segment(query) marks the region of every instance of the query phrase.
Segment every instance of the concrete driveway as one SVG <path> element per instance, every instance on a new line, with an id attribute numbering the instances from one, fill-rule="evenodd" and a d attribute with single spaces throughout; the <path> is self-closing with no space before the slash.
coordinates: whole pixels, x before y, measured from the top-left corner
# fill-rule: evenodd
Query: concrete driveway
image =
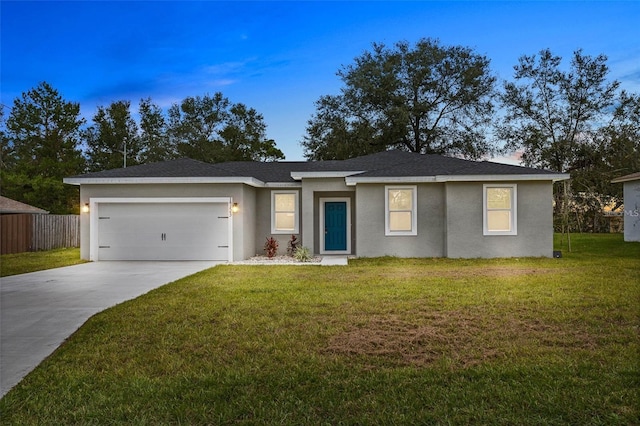
<path id="1" fill-rule="evenodd" d="M 156 262 L 139 261 L 135 262 L 106 261 L 91 263 L 1 278 L 0 283 L 0 398 L 48 356 L 89 318 L 104 309 L 137 297 L 170 282 L 216 265 L 222 262 L 190 261 Z"/>

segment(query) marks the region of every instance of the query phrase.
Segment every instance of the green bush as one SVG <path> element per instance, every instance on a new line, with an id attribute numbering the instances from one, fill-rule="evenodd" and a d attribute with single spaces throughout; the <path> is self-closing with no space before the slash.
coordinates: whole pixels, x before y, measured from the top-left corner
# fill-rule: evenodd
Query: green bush
<path id="1" fill-rule="evenodd" d="M 312 257 L 309 248 L 302 246 L 303 247 L 298 247 L 294 252 L 294 258 L 298 261 L 302 262 L 306 262 L 310 261 Z"/>

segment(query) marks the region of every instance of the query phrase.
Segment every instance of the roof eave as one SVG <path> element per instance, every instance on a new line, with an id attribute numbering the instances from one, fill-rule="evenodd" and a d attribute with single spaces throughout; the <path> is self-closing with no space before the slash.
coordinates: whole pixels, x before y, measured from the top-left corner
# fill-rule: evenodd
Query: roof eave
<path id="1" fill-rule="evenodd" d="M 612 180 L 611 183 L 621 183 L 635 181 L 640 180 L 640 174 L 636 173 L 634 174 L 620 177 Z"/>
<path id="2" fill-rule="evenodd" d="M 245 184 L 254 187 L 264 187 L 265 183 L 253 177 L 116 177 L 108 178 L 72 177 L 63 179 L 64 184 L 79 185 L 85 185 L 89 184 L 94 185 L 119 184 Z"/>
<path id="3" fill-rule="evenodd" d="M 396 177 L 398 176 L 381 177 L 371 176 L 359 177 L 346 177 L 345 182 L 347 186 L 352 186 L 356 185 L 360 183 L 390 183 L 394 184 L 423 183 L 429 183 L 436 182 L 436 176 L 418 176 Z"/>
<path id="4" fill-rule="evenodd" d="M 412 176 L 400 177 L 396 176 L 386 177 L 377 177 L 373 176 L 363 177 L 348 177 L 344 180 L 349 187 L 361 183 L 408 183 L 459 182 L 518 181 L 546 181 L 550 180 L 554 182 L 569 179 L 571 175 L 558 173 L 560 174 L 533 174 L 525 175 L 521 174 L 507 175 L 500 174 L 488 175 L 447 175 L 425 176 Z"/>
<path id="5" fill-rule="evenodd" d="M 301 182 L 266 182 L 263 187 L 270 188 L 299 188 L 303 185 L 302 184 Z"/>
<path id="6" fill-rule="evenodd" d="M 311 172 L 291 172 L 291 177 L 295 180 L 300 180 L 310 178 L 343 178 L 363 173 L 363 171 L 313 171 Z"/>
<path id="7" fill-rule="evenodd" d="M 570 179 L 570 175 L 562 173 L 552 173 L 548 174 L 501 174 L 479 175 L 444 175 L 436 176 L 436 181 L 441 182 L 469 182 L 473 181 L 475 182 L 498 181 L 546 181 L 550 180 L 554 182 Z"/>

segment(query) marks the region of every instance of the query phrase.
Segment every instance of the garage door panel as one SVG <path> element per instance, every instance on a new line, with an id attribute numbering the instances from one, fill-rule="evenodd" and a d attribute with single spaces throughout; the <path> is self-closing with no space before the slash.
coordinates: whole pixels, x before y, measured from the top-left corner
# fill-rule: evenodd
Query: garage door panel
<path id="1" fill-rule="evenodd" d="M 228 256 L 227 248 L 218 248 L 212 249 L 208 246 L 199 248 L 191 246 L 186 250 L 180 250 L 173 247 L 163 247 L 159 248 L 140 246 L 131 246 L 127 247 L 118 247 L 117 251 L 103 248 L 99 252 L 99 259 L 102 260 L 223 260 L 227 260 Z M 203 254 L 193 254 L 194 252 Z"/>
<path id="2" fill-rule="evenodd" d="M 98 258 L 103 260 L 228 260 L 229 228 L 228 207 L 226 203 L 101 203 L 99 207 Z"/>

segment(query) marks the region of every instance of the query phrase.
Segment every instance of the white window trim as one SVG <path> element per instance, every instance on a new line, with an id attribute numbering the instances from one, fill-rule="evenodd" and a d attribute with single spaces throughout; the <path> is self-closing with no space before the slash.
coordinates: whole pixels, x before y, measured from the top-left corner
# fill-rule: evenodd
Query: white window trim
<path id="1" fill-rule="evenodd" d="M 417 185 L 405 186 L 407 185 L 401 186 L 389 185 L 385 187 L 385 236 L 417 236 Z M 412 190 L 412 219 L 411 230 L 407 231 L 392 231 L 390 228 L 389 194 L 389 193 L 390 190 Z"/>
<path id="2" fill-rule="evenodd" d="M 517 184 L 483 184 L 483 235 L 486 236 L 513 235 L 517 235 Z M 511 207 L 511 231 L 491 231 L 488 229 L 487 200 L 487 188 L 512 188 Z"/>
<path id="3" fill-rule="evenodd" d="M 281 190 L 272 190 L 271 193 L 271 234 L 299 234 L 299 191 Z M 276 229 L 276 222 L 275 199 L 275 194 L 293 194 L 295 198 L 294 205 L 294 230 L 280 230 Z"/>

